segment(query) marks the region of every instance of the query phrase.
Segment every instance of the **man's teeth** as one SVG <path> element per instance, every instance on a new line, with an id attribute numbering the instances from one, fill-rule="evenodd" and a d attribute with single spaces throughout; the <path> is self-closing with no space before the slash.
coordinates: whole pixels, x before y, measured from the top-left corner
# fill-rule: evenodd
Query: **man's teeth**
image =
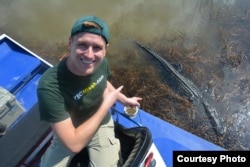
<path id="1" fill-rule="evenodd" d="M 95 61 L 82 60 L 81 61 L 86 64 L 90 64 L 94 62 Z"/>

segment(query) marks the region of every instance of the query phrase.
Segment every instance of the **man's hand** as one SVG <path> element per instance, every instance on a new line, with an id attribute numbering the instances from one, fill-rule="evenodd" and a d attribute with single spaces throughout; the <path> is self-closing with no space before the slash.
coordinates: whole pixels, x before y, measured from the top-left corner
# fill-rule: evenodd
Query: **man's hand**
<path id="1" fill-rule="evenodd" d="M 131 98 L 126 98 L 123 103 L 124 103 L 125 106 L 136 107 L 134 106 L 140 107 L 140 105 L 139 101 L 143 99 L 139 97 L 129 97 Z"/>
<path id="2" fill-rule="evenodd" d="M 105 90 L 103 94 L 104 101 L 103 99 L 103 105 L 104 105 L 109 108 L 112 107 L 112 106 L 116 101 L 118 98 L 119 94 L 123 88 L 123 86 L 120 86 L 119 88 L 112 90 L 111 90 L 107 88 Z"/>

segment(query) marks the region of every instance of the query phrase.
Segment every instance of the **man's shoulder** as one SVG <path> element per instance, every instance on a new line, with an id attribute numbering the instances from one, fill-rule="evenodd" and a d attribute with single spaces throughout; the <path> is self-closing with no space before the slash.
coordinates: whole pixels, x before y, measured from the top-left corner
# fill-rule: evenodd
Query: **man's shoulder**
<path id="1" fill-rule="evenodd" d="M 39 83 L 42 83 L 50 81 L 50 80 L 55 78 L 56 76 L 56 71 L 57 71 L 56 67 L 52 67 L 50 68 L 46 71 L 44 72 L 39 81 Z"/>
<path id="2" fill-rule="evenodd" d="M 109 68 L 109 63 L 107 59 L 107 58 L 104 57 L 104 58 L 99 68 L 99 69 L 103 70 Z"/>
<path id="3" fill-rule="evenodd" d="M 108 59 L 105 57 L 104 56 L 103 63 L 107 65 L 108 63 Z"/>
<path id="4" fill-rule="evenodd" d="M 38 88 L 45 87 L 49 86 L 50 88 L 51 84 L 57 84 L 58 69 L 58 65 L 56 65 L 50 68 L 46 71 L 43 74 L 40 79 L 38 84 Z"/>

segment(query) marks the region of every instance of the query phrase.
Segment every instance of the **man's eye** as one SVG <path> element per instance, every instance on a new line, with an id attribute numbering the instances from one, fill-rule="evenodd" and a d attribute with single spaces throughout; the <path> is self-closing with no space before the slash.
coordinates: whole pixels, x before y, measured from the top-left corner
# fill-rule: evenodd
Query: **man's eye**
<path id="1" fill-rule="evenodd" d="M 102 48 L 98 46 L 92 47 L 96 50 L 101 50 Z"/>
<path id="2" fill-rule="evenodd" d="M 79 46 L 78 47 L 85 49 L 88 47 L 86 44 L 81 43 L 77 45 Z"/>
<path id="3" fill-rule="evenodd" d="M 79 44 L 77 45 L 79 46 L 86 46 L 86 44 L 81 43 Z"/>

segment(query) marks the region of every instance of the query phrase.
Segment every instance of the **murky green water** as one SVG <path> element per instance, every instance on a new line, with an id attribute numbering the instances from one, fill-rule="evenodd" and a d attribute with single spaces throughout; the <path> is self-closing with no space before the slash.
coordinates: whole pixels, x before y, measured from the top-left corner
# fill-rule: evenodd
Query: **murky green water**
<path id="1" fill-rule="evenodd" d="M 5 33 L 12 37 L 42 57 L 53 63 L 57 62 L 59 57 L 67 52 L 67 42 L 71 26 L 78 17 L 85 15 L 97 15 L 106 21 L 110 27 L 111 39 L 109 51 L 111 64 L 115 65 L 118 61 L 120 67 L 138 67 L 142 70 L 150 68 L 158 68 L 152 61 L 149 67 L 145 62 L 146 58 L 129 43 L 134 40 L 139 41 L 166 57 L 173 62 L 183 65 L 183 75 L 194 81 L 200 89 L 204 95 L 211 97 L 211 102 L 215 105 L 227 128 L 227 133 L 221 137 L 208 136 L 205 131 L 200 130 L 199 135 L 228 149 L 250 149 L 250 131 L 249 127 L 250 117 L 250 55 L 250 31 L 250 1 L 246 0 L 237 1 L 235 0 L 193 0 L 188 1 L 182 0 L 156 0 L 152 1 L 148 0 L 125 0 L 121 1 L 113 0 L 107 0 L 103 2 L 95 0 L 87 2 L 80 0 L 69 1 L 63 0 L 55 0 L 51 1 L 47 0 L 40 1 L 26 0 L 0 0 L 0 33 Z M 155 101 L 155 111 L 162 111 L 158 107 L 163 105 L 159 101 Z M 170 99 L 171 105 L 176 107 L 177 102 Z M 153 90 L 149 87 L 147 93 L 150 97 Z M 182 110 L 180 107 L 172 110 Z M 234 146 L 235 141 L 240 143 Z M 148 79 L 153 76 L 148 75 Z M 192 132 L 192 129 L 186 129 Z"/>

